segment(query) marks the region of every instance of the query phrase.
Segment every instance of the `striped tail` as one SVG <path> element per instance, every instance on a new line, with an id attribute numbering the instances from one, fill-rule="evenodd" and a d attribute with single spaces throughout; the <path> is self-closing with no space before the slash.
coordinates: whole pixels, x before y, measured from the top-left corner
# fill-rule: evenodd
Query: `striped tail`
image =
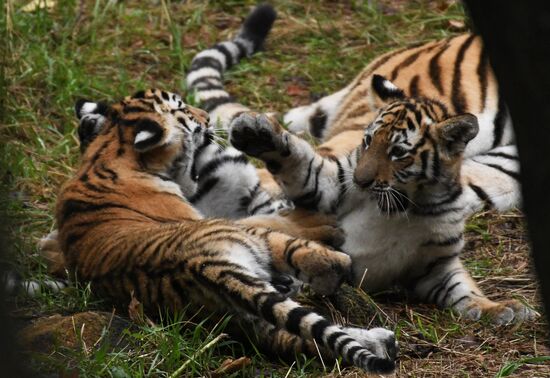
<path id="1" fill-rule="evenodd" d="M 392 335 L 387 338 L 387 334 L 383 337 L 373 336 L 378 329 L 368 331 L 360 329 L 348 329 L 337 326 L 331 323 L 319 314 L 276 292 L 267 292 L 261 289 L 254 297 L 257 304 L 257 310 L 264 319 L 282 329 L 299 336 L 306 340 L 314 340 L 319 346 L 323 346 L 335 356 L 342 356 L 346 362 L 370 372 L 384 374 L 392 372 L 395 368 L 394 355 L 377 355 L 372 350 L 372 346 L 377 343 L 382 343 L 395 345 L 395 340 L 391 332 L 383 330 Z"/>
<path id="2" fill-rule="evenodd" d="M 210 118 L 217 127 L 227 129 L 232 119 L 244 111 L 250 110 L 246 107 L 238 103 L 224 90 L 223 81 L 223 73 L 233 65 L 238 63 L 241 58 L 252 55 L 260 49 L 276 18 L 276 12 L 271 5 L 264 4 L 256 7 L 246 19 L 240 31 L 234 39 L 216 44 L 211 48 L 199 52 L 192 60 L 190 69 L 186 77 L 187 89 L 195 92 L 195 97 L 200 107 L 210 113 Z"/>

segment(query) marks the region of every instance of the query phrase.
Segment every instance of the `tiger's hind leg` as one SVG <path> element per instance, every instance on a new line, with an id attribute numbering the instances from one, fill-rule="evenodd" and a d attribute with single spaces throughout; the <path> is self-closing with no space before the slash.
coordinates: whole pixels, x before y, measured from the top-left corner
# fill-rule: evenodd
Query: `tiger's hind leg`
<path id="1" fill-rule="evenodd" d="M 327 135 L 338 112 L 341 103 L 343 99 L 349 92 L 349 87 L 347 87 L 330 95 L 323 97 L 317 101 L 309 105 L 297 107 L 290 110 L 285 114 L 283 119 L 289 130 L 294 133 L 307 132 L 314 137 L 321 140 Z"/>
<path id="2" fill-rule="evenodd" d="M 510 300 L 499 302 L 493 301 L 487 298 L 478 287 L 470 275 L 465 269 L 458 257 L 448 259 L 436 260 L 436 264 L 427 267 L 427 274 L 416 282 L 414 290 L 419 297 L 428 302 L 434 303 L 443 308 L 449 308 L 467 319 L 478 320 L 482 317 L 486 317 L 496 324 L 501 325 L 520 322 L 534 319 L 538 313 L 516 300 Z"/>

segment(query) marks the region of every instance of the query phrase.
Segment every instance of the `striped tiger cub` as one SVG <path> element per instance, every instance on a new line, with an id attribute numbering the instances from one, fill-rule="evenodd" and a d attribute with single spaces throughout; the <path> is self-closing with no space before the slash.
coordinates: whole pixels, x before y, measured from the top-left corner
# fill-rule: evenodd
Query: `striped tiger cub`
<path id="1" fill-rule="evenodd" d="M 312 289 L 321 294 L 331 294 L 349 274 L 351 261 L 348 255 L 328 249 L 312 241 L 307 241 L 265 228 L 269 223 L 265 217 L 257 221 L 254 217 L 236 221 L 203 217 L 189 202 L 194 184 L 184 185 L 184 180 L 192 181 L 193 158 L 208 129 L 209 116 L 206 112 L 185 104 L 178 95 L 160 90 L 146 90 L 113 104 L 105 104 L 101 112 L 101 126 L 84 149 L 81 164 L 74 175 L 60 190 L 56 204 L 57 239 L 65 258 L 66 267 L 82 282 L 90 282 L 95 293 L 121 303 L 127 303 L 133 294 L 147 309 L 162 307 L 179 311 L 189 305 L 204 306 L 214 312 L 231 312 L 236 319 L 253 324 L 260 341 L 279 354 L 301 352 L 317 355 L 317 344 L 325 356 L 342 357 L 345 361 L 368 371 L 385 373 L 394 370 L 396 350 L 395 338 L 391 331 L 380 328 L 368 330 L 336 326 L 321 316 L 290 299 L 286 293 L 284 275 L 293 275 L 311 285 Z M 94 109 L 93 102 L 79 102 L 76 112 L 82 115 Z"/>
<path id="2" fill-rule="evenodd" d="M 373 61 L 345 88 L 310 105 L 292 109 L 284 117 L 290 133 L 271 117 L 248 112 L 246 107 L 235 102 L 222 86 L 222 75 L 230 60 L 215 47 L 198 54 L 187 78 L 188 85 L 197 92 L 212 116 L 219 117 L 218 125 L 230 128 L 230 141 L 233 146 L 251 156 L 263 160 L 288 198 L 297 206 L 336 216 L 347 236 L 342 249 L 352 257 L 355 283 L 370 291 L 380 291 L 399 285 L 409 290 L 425 301 L 449 308 L 466 318 L 476 320 L 485 315 L 499 325 L 533 319 L 537 313 L 515 300 L 497 302 L 489 300 L 477 286 L 460 261 L 466 219 L 474 212 L 484 208 L 508 209 L 519 205 L 519 168 L 509 115 L 498 93 L 498 86 L 479 37 L 472 35 L 464 35 L 390 52 Z M 323 142 L 316 149 L 293 133 L 308 131 Z"/>

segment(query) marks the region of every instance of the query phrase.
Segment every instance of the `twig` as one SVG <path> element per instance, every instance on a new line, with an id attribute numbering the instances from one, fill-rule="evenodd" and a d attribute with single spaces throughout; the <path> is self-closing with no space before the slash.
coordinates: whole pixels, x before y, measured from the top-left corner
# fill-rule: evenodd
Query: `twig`
<path id="1" fill-rule="evenodd" d="M 180 375 L 191 362 L 192 361 L 197 357 L 202 354 L 207 350 L 211 348 L 216 344 L 222 339 L 228 336 L 227 335 L 227 334 L 222 333 L 208 343 L 199 350 L 192 356 L 188 359 L 176 370 L 168 377 L 171 378 L 175 378 L 180 376 Z"/>
<path id="2" fill-rule="evenodd" d="M 315 339 L 312 339 L 315 346 L 320 359 L 321 363 L 323 367 L 323 370 L 326 371 L 326 367 L 323 359 L 317 344 Z"/>
<path id="3" fill-rule="evenodd" d="M 284 378 L 288 378 L 289 375 L 292 370 L 293 366 L 295 365 L 296 361 L 293 361 L 286 374 Z"/>
<path id="4" fill-rule="evenodd" d="M 367 272 L 368 271 L 368 267 L 367 269 L 366 267 L 363 273 L 362 277 L 359 283 L 358 288 L 361 288 Z"/>

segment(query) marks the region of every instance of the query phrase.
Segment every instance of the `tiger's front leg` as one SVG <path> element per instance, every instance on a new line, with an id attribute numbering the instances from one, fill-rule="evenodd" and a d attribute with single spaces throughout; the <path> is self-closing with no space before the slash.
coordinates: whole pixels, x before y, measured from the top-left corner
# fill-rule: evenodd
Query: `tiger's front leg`
<path id="1" fill-rule="evenodd" d="M 317 154 L 308 142 L 288 132 L 275 120 L 265 115 L 245 112 L 231 123 L 230 140 L 233 146 L 249 155 L 260 159 L 264 161 L 268 170 L 274 175 L 288 197 L 298 206 L 330 213 L 334 213 L 341 190 L 342 183 L 339 179 L 339 163 Z"/>
<path id="2" fill-rule="evenodd" d="M 329 249 L 315 242 L 292 237 L 282 233 L 255 227 L 250 227 L 245 230 L 250 234 L 260 237 L 266 241 L 271 251 L 271 262 L 274 269 L 278 272 L 292 275 L 311 286 L 314 291 L 322 295 L 329 295 L 334 293 L 343 282 L 351 280 L 351 259 L 347 254 Z"/>
<path id="3" fill-rule="evenodd" d="M 508 300 L 500 302 L 493 301 L 487 298 L 478 287 L 457 256 L 447 258 L 443 257 L 426 266 L 426 273 L 415 282 L 414 292 L 426 302 L 434 303 L 443 308 L 450 308 L 461 316 L 471 320 L 478 320 L 482 317 L 487 317 L 494 323 L 500 325 L 515 323 L 534 319 L 537 315 L 536 311 L 532 310 L 516 300 Z"/>

